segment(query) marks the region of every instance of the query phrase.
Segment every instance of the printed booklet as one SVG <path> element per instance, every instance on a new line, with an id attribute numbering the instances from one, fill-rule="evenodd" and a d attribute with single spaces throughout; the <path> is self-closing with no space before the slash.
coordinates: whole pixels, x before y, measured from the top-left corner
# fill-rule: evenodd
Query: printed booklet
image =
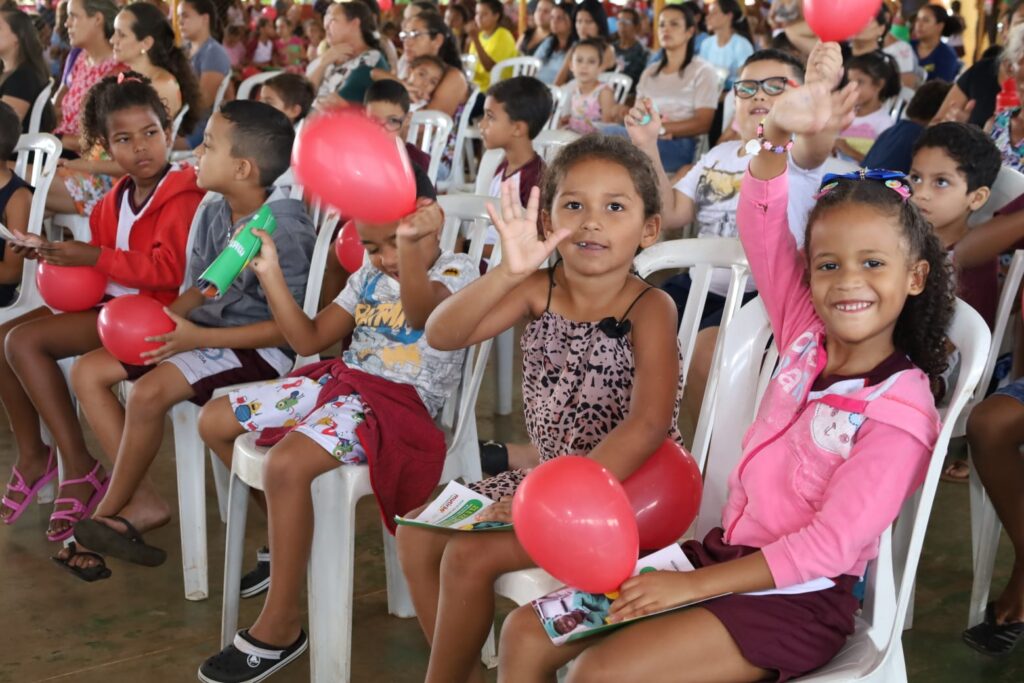
<path id="1" fill-rule="evenodd" d="M 508 522 L 480 521 L 478 515 L 496 502 L 488 497 L 477 493 L 455 481 L 451 481 L 437 498 L 432 502 L 415 518 L 408 518 L 395 515 L 395 520 L 397 524 L 461 531 L 495 531 L 512 529 L 512 524 Z"/>

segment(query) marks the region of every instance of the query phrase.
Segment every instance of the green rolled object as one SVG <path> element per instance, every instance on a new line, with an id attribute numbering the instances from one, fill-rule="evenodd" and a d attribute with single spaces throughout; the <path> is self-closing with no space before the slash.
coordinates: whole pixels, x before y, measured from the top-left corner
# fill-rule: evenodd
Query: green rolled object
<path id="1" fill-rule="evenodd" d="M 905 25 L 893 25 L 890 30 L 890 33 L 897 39 L 908 43 L 911 40 L 909 27 Z"/>
<path id="2" fill-rule="evenodd" d="M 276 229 L 276 221 L 268 205 L 264 204 L 210 265 L 200 277 L 197 286 L 204 295 L 210 298 L 217 298 L 223 295 L 243 270 L 257 255 L 261 247 L 261 240 L 251 233 L 253 229 L 259 229 L 271 236 Z"/>

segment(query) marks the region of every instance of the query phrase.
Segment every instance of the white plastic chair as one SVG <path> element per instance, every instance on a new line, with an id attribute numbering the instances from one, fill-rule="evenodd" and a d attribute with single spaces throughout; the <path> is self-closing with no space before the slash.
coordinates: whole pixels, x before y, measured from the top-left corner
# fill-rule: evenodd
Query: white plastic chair
<path id="1" fill-rule="evenodd" d="M 991 219 L 995 213 L 1017 198 L 1024 194 L 1024 174 L 1010 167 L 1002 166 L 996 180 L 991 187 L 989 198 L 983 207 L 971 215 L 968 220 L 970 225 L 978 225 Z"/>
<path id="2" fill-rule="evenodd" d="M 245 79 L 239 86 L 236 95 L 236 99 L 241 100 L 245 100 L 249 99 L 256 87 L 261 85 L 267 81 L 283 73 L 283 70 L 271 70 L 258 73 Z"/>
<path id="3" fill-rule="evenodd" d="M 29 121 L 28 134 L 36 134 L 40 132 L 42 116 L 49 102 L 54 83 L 52 77 L 48 83 L 39 94 L 34 101 L 29 114 Z"/>
<path id="4" fill-rule="evenodd" d="M 174 118 L 171 125 L 171 139 L 172 141 L 176 139 L 184 118 L 189 110 L 189 105 L 184 103 L 182 107 Z M 168 158 L 169 160 L 173 150 L 168 150 Z"/>
<path id="5" fill-rule="evenodd" d="M 214 101 L 211 109 L 212 113 L 218 111 L 226 96 L 227 91 L 232 81 L 230 72 L 222 80 L 215 93 Z M 173 150 L 168 158 L 172 161 L 188 161 L 195 166 L 195 151 L 190 148 L 185 150 Z"/>
<path id="6" fill-rule="evenodd" d="M 355 506 L 359 499 L 372 494 L 369 466 L 365 465 L 344 465 L 317 478 L 312 485 L 315 525 L 307 578 L 308 583 L 311 680 L 315 683 L 338 683 L 350 679 L 355 527 Z M 255 446 L 256 434 L 246 434 L 236 440 L 233 452 L 225 558 L 224 589 L 221 634 L 222 645 L 229 644 L 236 634 L 243 546 L 249 493 L 251 488 L 263 489 L 263 466 L 267 451 Z M 440 426 L 445 432 L 448 449 L 441 481 L 446 482 L 458 477 L 471 482 L 481 478 L 476 428 L 475 405 L 491 341 L 487 341 L 467 350 L 459 390 L 448 400 L 439 417 Z M 385 528 L 383 534 L 389 613 L 402 617 L 411 617 L 415 614 L 397 558 L 395 540 Z M 470 257 L 479 261 L 484 226 L 477 226 Z M 442 243 L 452 242 L 459 227 L 449 220 L 442 236 Z"/>
<path id="7" fill-rule="evenodd" d="M 490 84 L 492 85 L 505 79 L 520 76 L 535 76 L 543 64 L 538 58 L 529 56 L 520 56 L 500 61 L 493 66 L 490 72 Z"/>
<path id="8" fill-rule="evenodd" d="M 461 60 L 463 67 L 463 72 L 468 82 L 472 82 L 475 75 L 476 68 L 478 63 L 478 57 L 474 54 L 466 53 L 461 56 Z"/>
<path id="9" fill-rule="evenodd" d="M 483 96 L 477 87 L 472 89 L 463 107 L 457 125 L 453 149 L 452 167 L 448 178 L 437 183 L 438 190 L 442 192 L 456 191 L 462 189 L 467 179 L 466 170 L 468 164 L 471 168 L 475 166 L 475 158 L 469 139 L 479 139 L 479 134 L 472 125 L 471 114 L 479 97 Z"/>
<path id="10" fill-rule="evenodd" d="M 551 114 L 545 126 L 545 130 L 554 130 L 559 128 L 561 118 L 567 105 L 567 101 L 565 92 L 562 87 L 551 84 L 547 84 L 551 93 L 553 104 Z"/>
<path id="11" fill-rule="evenodd" d="M 990 590 L 995 558 L 1002 526 L 975 468 L 971 467 L 969 483 L 972 539 L 973 580 L 967 627 L 973 626 L 982 621 Z M 1024 250 L 1017 250 L 1014 254 L 1004 282 L 997 309 L 991 347 L 976 392 L 968 406 L 960 416 L 954 436 L 961 435 L 965 432 L 966 420 L 972 410 L 985 398 L 984 393 L 991 381 L 1002 344 L 1011 334 L 1011 320 L 1019 305 L 1017 294 L 1024 276 Z"/>
<path id="12" fill-rule="evenodd" d="M 34 189 L 26 233 L 41 235 L 47 194 L 55 173 L 62 149 L 62 145 L 59 139 L 52 135 L 43 133 L 21 135 L 15 148 L 17 155 L 15 173 L 24 180 L 32 185 Z M 23 263 L 22 276 L 17 298 L 10 305 L 0 308 L 0 324 L 5 323 L 44 305 L 35 283 L 36 261 L 25 259 Z M 25 177 L 30 157 L 32 157 L 32 170 L 31 177 Z"/>
<path id="13" fill-rule="evenodd" d="M 451 118 L 443 112 L 431 110 L 420 110 L 412 114 L 407 138 L 407 142 L 415 145 L 430 156 L 430 162 L 427 174 L 432 184 L 436 184 L 441 161 L 454 124 Z"/>
<path id="14" fill-rule="evenodd" d="M 889 105 L 890 116 L 895 121 L 900 120 L 905 112 L 906 108 L 916 92 L 909 87 L 903 86 L 899 94 L 891 99 Z"/>
<path id="15" fill-rule="evenodd" d="M 907 681 L 901 634 L 912 601 L 914 579 L 944 457 L 956 419 L 966 405 L 981 376 L 990 345 L 987 325 L 970 306 L 959 300 L 947 336 L 962 352 L 962 367 L 920 490 L 905 503 L 893 528 L 882 534 L 878 558 L 869 565 L 863 612 L 856 619 L 856 630 L 836 657 L 824 667 L 799 680 L 819 682 L 880 681 Z M 725 346 L 709 460 L 705 473 L 704 493 L 697 525 L 698 538 L 721 523 L 721 513 L 727 494 L 727 477 L 742 456 L 741 443 L 745 430 L 736 427 L 749 424 L 773 370 L 777 353 L 764 354 L 771 330 L 759 298 L 741 308 Z M 893 535 L 905 537 L 894 542 Z"/>
<path id="16" fill-rule="evenodd" d="M 634 264 L 638 274 L 645 278 L 656 272 L 687 268 L 693 281 L 677 336 L 682 355 L 680 374 L 684 388 L 714 268 L 728 268 L 731 272 L 718 338 L 712 357 L 711 367 L 691 452 L 700 468 L 704 468 L 711 436 L 710 427 L 715 421 L 719 386 L 719 369 L 723 361 L 726 339 L 744 332 L 736 331 L 734 319 L 740 308 L 750 270 L 740 240 L 733 238 L 690 238 L 658 243 L 644 250 L 636 258 Z M 523 605 L 559 587 L 560 583 L 539 567 L 503 574 L 495 583 L 495 593 Z M 494 667 L 497 663 L 492 631 L 481 656 L 488 667 Z"/>
<path id="17" fill-rule="evenodd" d="M 633 83 L 633 79 L 629 76 L 625 74 L 616 72 L 604 72 L 598 75 L 599 82 L 611 84 L 617 104 L 625 104 L 632 89 Z"/>
<path id="18" fill-rule="evenodd" d="M 576 132 L 565 129 L 549 130 L 542 130 L 533 141 L 533 146 L 536 151 L 544 160 L 545 164 L 550 164 L 562 147 L 576 140 L 581 136 Z"/>

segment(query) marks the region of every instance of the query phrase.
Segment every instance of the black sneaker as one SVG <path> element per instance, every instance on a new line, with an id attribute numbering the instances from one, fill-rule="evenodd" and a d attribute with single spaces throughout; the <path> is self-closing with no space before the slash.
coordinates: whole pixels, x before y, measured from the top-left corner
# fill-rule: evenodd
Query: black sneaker
<path id="1" fill-rule="evenodd" d="M 240 596 L 243 598 L 249 598 L 260 594 L 268 590 L 270 582 L 270 554 L 267 547 L 262 547 L 257 552 L 257 563 L 255 568 L 242 577 L 240 584 Z"/>
<path id="2" fill-rule="evenodd" d="M 250 636 L 246 629 L 237 633 L 232 644 L 227 646 L 219 653 L 206 660 L 198 670 L 198 679 L 207 683 L 255 683 L 266 679 L 285 666 L 307 649 L 308 641 L 306 634 L 301 630 L 296 642 L 284 649 L 263 643 Z"/>

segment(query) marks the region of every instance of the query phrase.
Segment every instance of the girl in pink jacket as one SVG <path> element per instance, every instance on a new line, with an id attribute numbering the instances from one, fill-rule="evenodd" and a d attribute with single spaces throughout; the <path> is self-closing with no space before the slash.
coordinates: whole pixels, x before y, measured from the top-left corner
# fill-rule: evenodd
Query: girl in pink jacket
<path id="1" fill-rule="evenodd" d="M 676 681 L 730 681 L 789 680 L 828 663 L 852 633 L 859 602 L 851 591 L 878 551 L 879 537 L 922 481 L 940 425 L 928 381 L 945 369 L 944 337 L 953 309 L 953 283 L 941 245 L 909 198 L 910 184 L 896 172 L 872 172 L 844 177 L 826 176 L 808 223 L 804 254 L 787 228 L 787 154 L 793 135 L 821 130 L 833 116 L 848 117 L 855 84 L 834 95 L 836 107 L 830 101 L 831 80 L 820 80 L 782 94 L 758 130 L 761 151 L 751 162 L 741 190 L 737 221 L 741 238 L 780 351 L 780 364 L 744 440 L 742 460 L 731 476 L 722 527 L 682 547 L 697 570 L 690 572 L 649 572 L 625 581 L 610 613 L 614 622 L 717 596 L 699 606 L 631 624 L 606 636 L 553 647 L 529 605 L 511 614 L 502 630 L 499 681 L 539 681 L 575 657 L 569 681 L 671 680 Z"/>

